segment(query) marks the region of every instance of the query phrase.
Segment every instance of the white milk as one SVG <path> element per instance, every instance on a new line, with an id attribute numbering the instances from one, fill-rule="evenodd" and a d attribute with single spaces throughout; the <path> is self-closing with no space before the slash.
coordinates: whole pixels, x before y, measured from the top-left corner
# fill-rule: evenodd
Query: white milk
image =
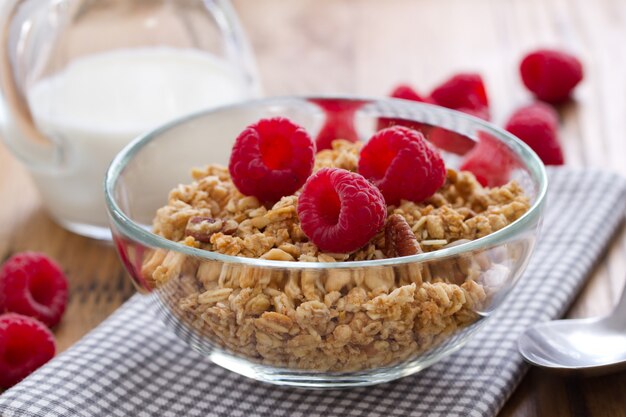
<path id="1" fill-rule="evenodd" d="M 46 205 L 52 215 L 62 222 L 103 226 L 107 225 L 102 183 L 106 169 L 117 152 L 131 140 L 144 132 L 182 115 L 210 107 L 244 99 L 249 94 L 238 72 L 226 63 L 210 55 L 195 51 L 160 47 L 120 50 L 86 56 L 74 61 L 62 71 L 33 85 L 28 91 L 27 96 L 34 120 L 39 129 L 62 148 L 65 162 L 60 170 L 33 173 Z"/>

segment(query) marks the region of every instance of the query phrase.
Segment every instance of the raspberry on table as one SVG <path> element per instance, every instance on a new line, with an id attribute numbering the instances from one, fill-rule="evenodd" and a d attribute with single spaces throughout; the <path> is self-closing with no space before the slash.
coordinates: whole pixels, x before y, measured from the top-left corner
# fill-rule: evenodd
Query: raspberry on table
<path id="1" fill-rule="evenodd" d="M 495 187 L 503 185 L 509 181 L 512 171 L 518 164 L 516 158 L 512 152 L 508 147 L 490 134 L 480 130 L 477 135 L 478 137 L 478 142 L 471 151 L 467 153 L 459 169 L 462 171 L 467 171 L 472 172 L 481 185 L 488 187 Z"/>
<path id="2" fill-rule="evenodd" d="M 325 121 L 315 140 L 316 150 L 331 149 L 332 140 L 343 139 L 352 142 L 358 141 L 358 134 L 354 122 L 355 114 L 358 109 L 363 106 L 364 102 L 360 101 L 351 101 L 343 99 L 311 99 L 310 101 L 318 105 L 324 110 L 325 116 Z"/>
<path id="3" fill-rule="evenodd" d="M 425 139 L 422 133 L 402 126 L 396 126 L 378 131 L 364 146 L 361 151 L 357 171 L 379 188 L 384 196 L 388 205 L 397 205 L 402 200 L 420 202 L 431 196 L 444 184 L 446 173 L 444 162 L 440 154 Z"/>
<path id="4" fill-rule="evenodd" d="M 427 124 L 415 121 L 397 118 L 378 118 L 377 130 L 382 130 L 382 129 L 394 126 L 403 126 L 420 131 L 425 135 L 426 135 L 431 126 Z M 397 98 L 412 101 L 428 103 L 430 100 L 421 96 L 410 86 L 406 84 L 400 84 L 394 88 L 390 95 L 391 98 Z"/>
<path id="5" fill-rule="evenodd" d="M 481 76 L 476 73 L 461 73 L 452 77 L 434 89 L 430 94 L 430 98 L 434 103 L 443 107 L 468 113 L 488 121 L 490 117 L 489 110 L 489 104 L 485 86 Z"/>
<path id="6" fill-rule="evenodd" d="M 68 281 L 60 267 L 44 254 L 33 252 L 23 252 L 13 256 L 0 268 L 0 312 L 12 312 L 34 317 L 50 327 L 55 326 L 60 320 L 66 308 L 68 300 Z"/>
<path id="7" fill-rule="evenodd" d="M 438 149 L 460 155 L 464 155 L 468 152 L 475 146 L 475 142 L 466 136 L 439 126 L 434 126 L 428 133 L 426 136 L 429 142 L 435 145 Z"/>
<path id="8" fill-rule="evenodd" d="M 540 49 L 527 54 L 520 63 L 520 72 L 523 83 L 538 99 L 555 104 L 565 101 L 570 97 L 572 91 L 583 78 L 583 68 L 581 63 L 578 58 L 568 53 L 561 51 L 549 49 Z"/>
<path id="9" fill-rule="evenodd" d="M 302 230 L 309 239 L 322 251 L 340 253 L 347 253 L 355 251 L 369 242 L 384 225 L 386 214 L 386 208 L 384 198 L 377 188 L 360 175 L 343 169 L 333 168 L 323 168 L 310 177 L 307 181 L 298 199 L 297 210 Z"/>
<path id="10" fill-rule="evenodd" d="M 395 126 L 402 126 L 419 131 L 432 143 L 440 149 L 450 152 L 462 155 L 466 153 L 473 147 L 474 143 L 472 140 L 448 130 L 435 126 L 410 120 L 394 118 L 380 118 L 378 121 L 377 130 Z M 410 86 L 406 84 L 400 84 L 391 92 L 390 97 L 425 103 L 436 104 L 430 97 L 423 97 Z M 483 119 L 489 119 L 489 113 L 488 108 L 482 108 L 475 109 L 469 109 L 463 108 L 458 110 Z"/>
<path id="11" fill-rule="evenodd" d="M 406 84 L 398 84 L 393 90 L 390 95 L 390 97 L 420 102 L 428 102 L 428 100 L 415 91 L 412 87 Z"/>
<path id="12" fill-rule="evenodd" d="M 263 119 L 247 127 L 237 138 L 233 147 L 229 164 L 229 170 L 234 184 L 242 194 L 257 197 L 261 202 L 270 203 L 278 201 L 281 197 L 292 194 L 300 188 L 312 172 L 314 163 L 315 146 L 305 129 L 282 117 L 275 117 L 267 119 Z"/>
<path id="13" fill-rule="evenodd" d="M 532 148 L 546 165 L 562 165 L 564 162 L 563 152 L 558 137 L 558 116 L 555 110 L 551 106 L 541 103 L 535 103 L 521 108 L 513 113 L 506 124 L 505 129 L 520 139 Z"/>
<path id="14" fill-rule="evenodd" d="M 0 388 L 8 388 L 18 383 L 52 358 L 55 353 L 55 344 L 53 335 L 44 324 L 33 318 L 14 313 L 0 314 Z"/>

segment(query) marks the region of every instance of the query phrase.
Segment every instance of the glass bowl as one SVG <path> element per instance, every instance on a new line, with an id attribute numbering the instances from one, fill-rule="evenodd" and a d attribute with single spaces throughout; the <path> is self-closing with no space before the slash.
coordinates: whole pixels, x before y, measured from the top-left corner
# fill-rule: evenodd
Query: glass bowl
<path id="1" fill-rule="evenodd" d="M 276 384 L 320 388 L 344 387 L 377 384 L 418 372 L 458 349 L 485 324 L 510 293 L 525 268 L 532 251 L 542 217 L 547 181 L 543 164 L 527 146 L 508 133 L 482 120 L 452 110 L 403 100 L 329 97 L 288 97 L 251 101 L 203 112 L 172 122 L 133 141 L 113 160 L 105 179 L 105 194 L 114 241 L 122 261 L 139 290 L 151 294 L 165 323 L 184 341 L 218 365 L 245 376 Z M 227 165 L 232 144 L 242 129 L 260 118 L 282 115 L 305 127 L 311 135 L 338 135 L 366 140 L 379 128 L 395 123 L 418 129 L 440 150 L 448 167 L 457 169 L 469 152 L 488 152 L 491 164 L 483 181 L 493 183 L 515 180 L 529 198 L 530 208 L 516 220 L 491 234 L 471 240 L 458 240 L 433 251 L 405 257 L 347 262 L 293 262 L 231 256 L 203 250 L 172 241 L 151 232 L 156 210 L 167 204 L 168 192 L 181 184 L 191 183 L 190 168 L 215 163 Z M 338 117 L 342 119 L 342 132 L 333 131 Z"/>

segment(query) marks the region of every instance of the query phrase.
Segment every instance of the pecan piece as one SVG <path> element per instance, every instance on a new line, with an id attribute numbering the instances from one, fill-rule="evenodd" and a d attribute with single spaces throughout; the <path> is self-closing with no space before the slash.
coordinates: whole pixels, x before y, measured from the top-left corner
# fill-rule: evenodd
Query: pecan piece
<path id="1" fill-rule="evenodd" d="M 392 214 L 387 220 L 384 231 L 385 235 L 385 248 L 384 252 L 387 257 L 400 257 L 414 255 L 422 252 L 418 242 L 413 232 L 403 216 L 399 214 Z"/>
<path id="2" fill-rule="evenodd" d="M 223 224 L 223 226 L 221 230 L 221 232 L 227 235 L 231 235 L 235 233 L 238 229 L 239 225 L 235 220 L 226 220 Z"/>
<path id="3" fill-rule="evenodd" d="M 226 234 L 233 234 L 237 229 L 237 223 L 232 220 L 228 220 L 224 221 L 220 219 L 214 219 L 210 217 L 198 216 L 194 216 L 189 219 L 185 229 L 185 236 L 190 236 L 200 242 L 209 243 L 212 235 L 219 232 Z"/>

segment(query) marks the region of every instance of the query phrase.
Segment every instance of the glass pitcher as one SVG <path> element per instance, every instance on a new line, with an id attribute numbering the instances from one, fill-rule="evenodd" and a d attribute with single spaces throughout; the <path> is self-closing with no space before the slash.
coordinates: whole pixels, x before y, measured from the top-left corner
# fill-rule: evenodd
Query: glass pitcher
<path id="1" fill-rule="evenodd" d="M 102 188 L 103 177 L 108 165 L 118 151 L 134 138 L 172 119 L 207 108 L 259 96 L 258 79 L 250 48 L 229 0 L 3 0 L 0 10 L 2 14 L 0 54 L 0 119 L 6 145 L 29 169 L 41 195 L 43 203 L 55 220 L 68 229 L 80 234 L 101 239 L 109 239 Z"/>

